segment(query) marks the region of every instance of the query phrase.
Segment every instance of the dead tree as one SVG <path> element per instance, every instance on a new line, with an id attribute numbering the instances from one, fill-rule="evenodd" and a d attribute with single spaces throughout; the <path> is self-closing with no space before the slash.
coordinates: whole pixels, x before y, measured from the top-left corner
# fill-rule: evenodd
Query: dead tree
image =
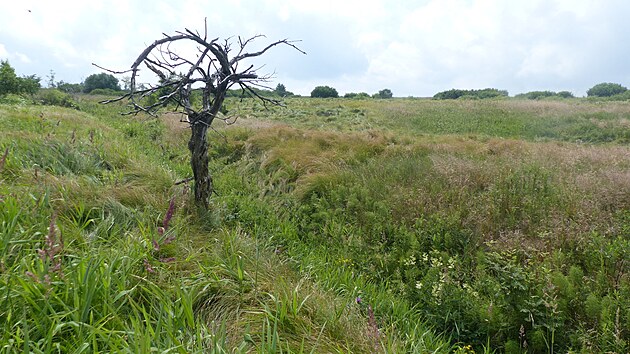
<path id="1" fill-rule="evenodd" d="M 245 39 L 238 37 L 220 41 L 219 38 L 207 39 L 207 24 L 203 35 L 189 30 L 171 35 L 165 35 L 144 49 L 132 65 L 130 70 L 115 73 L 120 74 L 131 73 L 129 92 L 123 96 L 105 103 L 127 99 L 133 109 L 126 114 L 136 114 L 142 112 L 154 115 L 161 107 L 170 105 L 173 110 L 185 113 L 191 132 L 188 148 L 191 154 L 191 163 L 194 185 L 194 197 L 197 204 L 207 209 L 213 189 L 212 180 L 208 167 L 208 153 L 207 132 L 215 119 L 222 119 L 219 115 L 228 90 L 235 86 L 241 89 L 243 93 L 260 100 L 265 104 L 281 104 L 276 100 L 262 96 L 253 88 L 270 80 L 270 75 L 258 75 L 256 67 L 252 64 L 246 64 L 249 59 L 260 56 L 272 48 L 281 45 L 289 46 L 304 54 L 295 44 L 287 39 L 276 41 L 257 51 L 250 52 L 246 49 L 257 39 L 264 37 L 260 35 Z M 138 84 L 139 72 L 145 67 L 156 76 L 160 83 L 147 86 Z M 201 104 L 192 103 L 191 95 L 196 91 L 200 92 Z"/>

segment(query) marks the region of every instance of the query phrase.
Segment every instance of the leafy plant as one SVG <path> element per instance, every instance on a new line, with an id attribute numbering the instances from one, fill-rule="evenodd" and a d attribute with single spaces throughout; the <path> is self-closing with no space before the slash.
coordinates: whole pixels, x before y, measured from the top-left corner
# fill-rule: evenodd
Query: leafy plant
<path id="1" fill-rule="evenodd" d="M 56 89 L 40 89 L 34 97 L 35 101 L 44 105 L 58 106 L 61 107 L 74 108 L 78 109 L 78 106 L 74 99 L 68 94 L 63 92 Z"/>

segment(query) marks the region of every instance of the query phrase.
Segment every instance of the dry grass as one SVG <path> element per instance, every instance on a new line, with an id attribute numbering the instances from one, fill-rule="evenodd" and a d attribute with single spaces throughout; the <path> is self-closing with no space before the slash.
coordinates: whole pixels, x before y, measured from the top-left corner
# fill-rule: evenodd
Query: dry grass
<path id="1" fill-rule="evenodd" d="M 400 161 L 400 169 L 405 164 L 417 165 L 409 171 L 422 171 L 421 174 L 404 177 L 402 170 L 395 173 L 401 175 L 391 180 L 392 174 L 379 178 L 383 185 L 377 189 L 388 191 L 380 197 L 388 199 L 394 217 L 411 221 L 423 214 L 440 213 L 460 213 L 463 223 L 474 230 L 485 239 L 509 247 L 526 244 L 533 249 L 559 247 L 565 240 L 597 229 L 606 230 L 612 225 L 615 211 L 628 208 L 630 197 L 630 148 L 623 146 L 590 145 L 556 142 L 532 142 L 508 139 L 481 139 L 462 136 L 423 136 L 415 138 L 395 138 L 390 134 L 372 131 L 360 133 L 342 133 L 296 129 L 285 126 L 278 126 L 271 128 L 259 128 L 246 142 L 249 152 L 263 154 L 262 168 L 272 173 L 278 170 L 290 170 L 290 179 L 295 182 L 298 195 L 310 190 L 312 185 L 333 180 L 348 181 L 348 172 L 355 170 L 359 182 L 377 178 L 369 173 L 380 173 L 378 165 L 384 166 L 390 161 Z M 506 216 L 501 201 L 514 209 Z M 515 219 L 514 223 L 500 220 L 508 216 Z M 549 102 L 552 107 L 565 104 Z"/>
<path id="2" fill-rule="evenodd" d="M 282 126 L 272 128 L 261 129 L 247 141 L 247 148 L 249 152 L 265 151 L 265 157 L 261 166 L 268 167 L 281 161 L 285 165 L 293 166 L 300 175 L 317 173 L 329 170 L 335 166 L 351 164 L 359 160 L 364 160 L 379 153 L 385 149 L 387 141 L 386 135 L 375 133 L 359 133 L 345 134 L 333 132 L 327 132 L 303 130 Z"/>

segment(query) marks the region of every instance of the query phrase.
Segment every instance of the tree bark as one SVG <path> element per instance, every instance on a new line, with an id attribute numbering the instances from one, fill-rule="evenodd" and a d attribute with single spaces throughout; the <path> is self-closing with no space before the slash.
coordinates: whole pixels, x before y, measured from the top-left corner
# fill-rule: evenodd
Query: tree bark
<path id="1" fill-rule="evenodd" d="M 193 173 L 194 184 L 193 188 L 196 205 L 197 204 L 207 210 L 209 199 L 213 190 L 212 180 L 208 166 L 208 145 L 206 137 L 208 128 L 207 124 L 201 120 L 191 126 L 191 136 L 188 145 L 191 155 L 191 165 Z"/>

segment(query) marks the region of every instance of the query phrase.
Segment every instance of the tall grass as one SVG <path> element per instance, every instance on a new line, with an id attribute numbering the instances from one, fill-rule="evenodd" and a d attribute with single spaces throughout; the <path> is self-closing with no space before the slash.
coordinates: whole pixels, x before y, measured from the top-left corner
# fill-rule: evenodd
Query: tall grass
<path id="1" fill-rule="evenodd" d="M 289 232 L 289 241 L 307 245 L 309 251 L 298 256 L 312 270 L 318 258 L 325 257 L 328 276 L 315 271 L 319 281 L 331 282 L 331 289 L 346 289 L 337 282 L 345 276 L 327 269 L 346 268 L 372 282 L 383 284 L 412 303 L 429 324 L 448 334 L 456 343 L 470 344 L 478 350 L 491 347 L 506 350 L 527 342 L 534 351 L 556 351 L 589 346 L 594 351 L 623 351 L 628 345 L 628 334 L 622 328 L 628 317 L 623 314 L 629 303 L 616 296 L 618 289 L 628 290 L 618 282 L 628 277 L 627 263 L 601 260 L 602 252 L 615 259 L 628 252 L 622 230 L 627 228 L 619 217 L 627 207 L 625 195 L 628 151 L 625 146 L 599 146 L 553 142 L 527 142 L 515 140 L 455 136 L 408 138 L 394 138 L 388 133 L 331 133 L 282 127 L 262 129 L 246 141 L 247 152 L 235 167 L 248 174 L 258 175 L 258 187 L 280 214 L 292 221 L 297 229 Z M 574 291 L 577 287 L 607 299 L 606 306 L 597 309 L 599 321 L 607 321 L 605 328 L 594 322 L 583 322 L 585 298 Z M 231 216 L 243 224 L 269 225 L 269 214 L 257 218 L 232 205 Z M 385 317 L 393 313 L 392 323 L 404 317 L 406 312 L 375 306 L 375 312 Z M 588 331 L 599 333 L 596 340 L 584 335 Z M 598 259 L 602 268 L 587 266 Z M 604 313 L 619 313 L 615 320 Z M 602 339 L 613 334 L 617 341 Z M 276 185 L 285 185 L 280 192 L 276 192 Z M 595 238 L 604 244 L 592 245 Z"/>
<path id="2" fill-rule="evenodd" d="M 174 184 L 189 176 L 187 131 L 172 114 L 156 118 L 118 116 L 123 106 L 102 106 L 85 97 L 77 97 L 78 110 L 16 104 L 0 106 L 0 222 L 0 342 L 3 352 L 260 352 L 492 352 L 626 352 L 630 346 L 629 273 L 628 150 L 626 145 L 628 107 L 624 102 L 546 101 L 318 100 L 290 99 L 287 107 L 264 110 L 248 101 L 228 101 L 228 108 L 244 118 L 210 137 L 211 168 L 217 193 L 208 212 L 200 212 L 190 203 L 189 184 Z"/>
<path id="3" fill-rule="evenodd" d="M 271 352 L 371 352 L 373 343 L 362 338 L 368 320 L 350 294 L 339 295 L 317 284 L 317 278 L 303 279 L 295 255 L 278 244 L 298 238 L 293 232 L 282 238 L 273 233 L 296 230 L 287 219 L 275 219 L 274 224 L 262 223 L 260 218 L 276 213 L 260 197 L 265 195 L 256 181 L 223 169 L 223 164 L 240 161 L 249 148 L 238 144 L 235 148 L 214 142 L 215 171 L 225 172 L 212 215 L 197 212 L 189 202 L 188 185 L 174 185 L 188 174 L 185 137 L 179 130 L 172 135 L 164 134 L 178 128 L 153 119 L 132 120 L 117 116 L 117 108 L 104 108 L 79 99 L 80 111 L 36 106 L 2 106 L 0 146 L 4 154 L 0 177 L 0 340 L 1 352 L 214 352 L 220 353 Z M 412 344 L 399 341 L 400 332 L 390 331 L 382 339 L 390 352 L 398 352 Z M 229 206 L 241 205 L 238 224 Z M 362 282 L 356 275 L 345 278 L 349 286 Z M 250 136 L 249 131 L 234 134 L 242 142 Z M 267 170 L 282 170 L 270 162 Z M 288 191 L 276 185 L 276 195 Z M 264 210 L 251 207 L 261 202 Z M 435 337 L 425 328 L 426 336 Z M 278 174 L 276 181 L 286 178 Z M 436 338 L 439 347 L 445 344 Z"/>

